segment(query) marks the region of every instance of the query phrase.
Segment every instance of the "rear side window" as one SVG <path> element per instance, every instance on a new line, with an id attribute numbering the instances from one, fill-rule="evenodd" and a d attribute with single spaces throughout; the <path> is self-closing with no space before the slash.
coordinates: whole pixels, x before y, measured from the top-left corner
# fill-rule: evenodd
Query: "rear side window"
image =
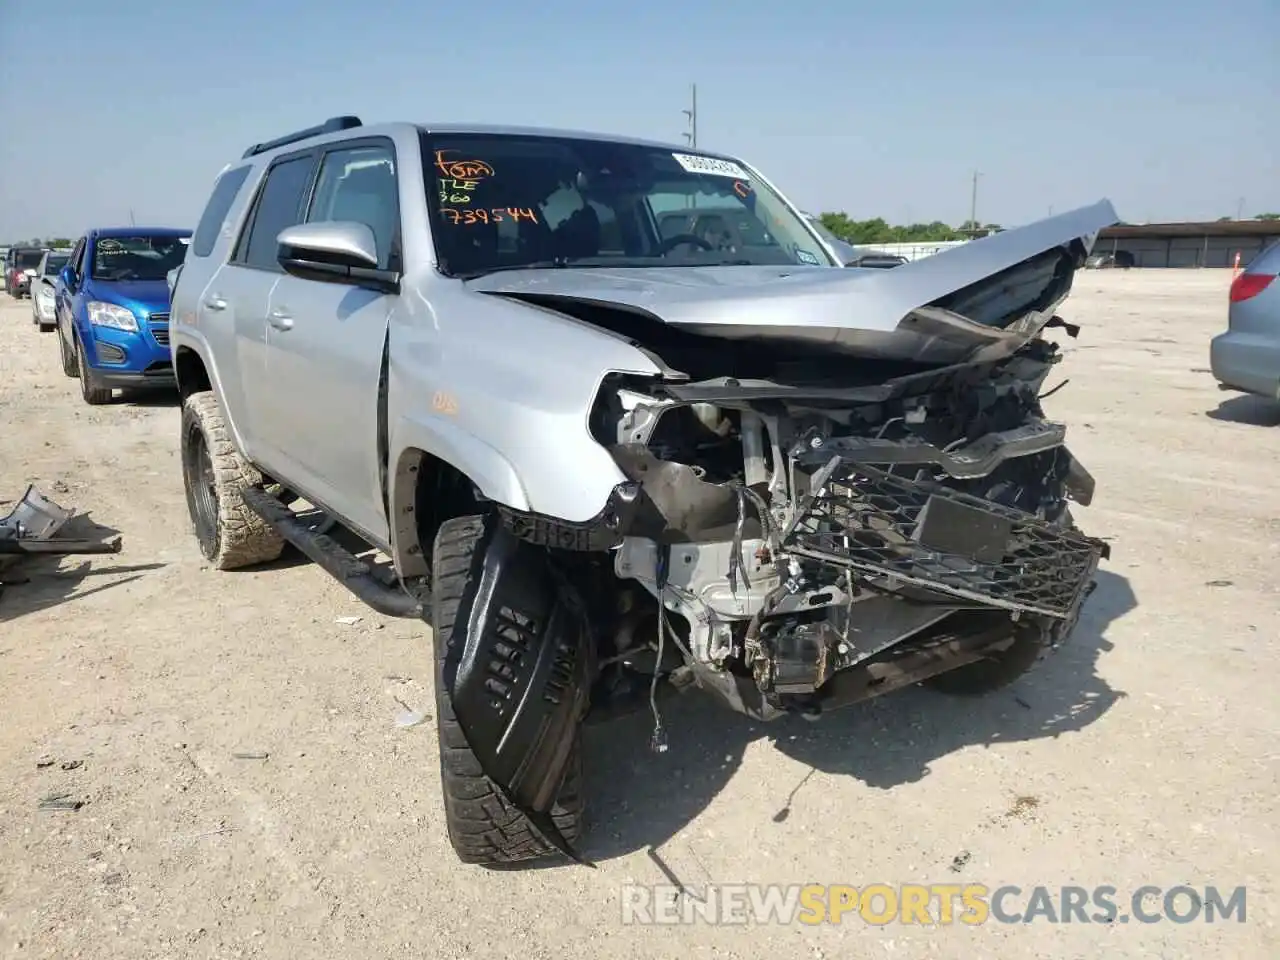
<path id="1" fill-rule="evenodd" d="M 277 236 L 283 229 L 301 222 L 303 197 L 311 178 L 314 156 L 308 154 L 277 163 L 269 171 L 259 195 L 248 229 L 247 241 L 240 245 L 243 252 L 242 260 L 245 265 L 265 269 L 280 270 L 276 258 L 278 247 Z"/>
<path id="2" fill-rule="evenodd" d="M 222 225 L 233 201 L 249 172 L 250 166 L 243 166 L 224 173 L 216 183 L 192 238 L 191 251 L 195 256 L 206 257 L 212 252 Z"/>

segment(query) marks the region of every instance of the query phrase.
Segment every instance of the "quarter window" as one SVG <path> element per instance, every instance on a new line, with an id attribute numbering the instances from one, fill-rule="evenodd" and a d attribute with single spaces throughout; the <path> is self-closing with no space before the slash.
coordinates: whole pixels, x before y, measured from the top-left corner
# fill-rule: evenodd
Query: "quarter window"
<path id="1" fill-rule="evenodd" d="M 249 173 L 250 166 L 244 166 L 225 172 L 216 183 L 192 238 L 191 251 L 195 256 L 206 257 L 211 253 L 216 243 L 217 238 L 231 205 Z"/>

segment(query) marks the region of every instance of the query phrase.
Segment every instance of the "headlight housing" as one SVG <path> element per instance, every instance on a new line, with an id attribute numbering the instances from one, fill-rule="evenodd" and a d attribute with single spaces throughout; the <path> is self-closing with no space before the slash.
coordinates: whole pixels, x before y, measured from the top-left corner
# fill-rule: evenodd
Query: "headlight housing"
<path id="1" fill-rule="evenodd" d="M 90 301 L 87 306 L 88 315 L 91 325 L 118 329 L 133 332 L 137 332 L 139 328 L 136 318 L 132 311 L 118 305 L 96 301 Z"/>

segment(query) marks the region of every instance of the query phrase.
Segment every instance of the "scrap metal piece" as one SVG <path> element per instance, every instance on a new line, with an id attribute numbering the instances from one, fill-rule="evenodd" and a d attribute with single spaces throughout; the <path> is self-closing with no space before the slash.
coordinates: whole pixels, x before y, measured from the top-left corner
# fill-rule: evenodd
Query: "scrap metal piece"
<path id="1" fill-rule="evenodd" d="M 62 508 L 39 492 L 33 485 L 29 485 L 23 496 L 9 514 L 0 520 L 0 567 L 4 567 L 27 555 L 61 555 L 118 553 L 122 547 L 120 537 L 92 539 L 80 538 L 57 538 L 56 535 L 75 514 L 74 510 Z"/>

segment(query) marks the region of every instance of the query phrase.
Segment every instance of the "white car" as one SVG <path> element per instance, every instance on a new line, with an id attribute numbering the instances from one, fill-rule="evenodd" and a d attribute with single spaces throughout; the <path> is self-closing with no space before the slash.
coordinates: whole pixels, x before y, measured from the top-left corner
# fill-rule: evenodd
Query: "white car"
<path id="1" fill-rule="evenodd" d="M 43 254 L 31 279 L 29 291 L 32 303 L 32 321 L 43 332 L 52 332 L 56 326 L 55 302 L 54 291 L 58 273 L 69 260 L 71 251 L 67 250 L 47 250 Z"/>

